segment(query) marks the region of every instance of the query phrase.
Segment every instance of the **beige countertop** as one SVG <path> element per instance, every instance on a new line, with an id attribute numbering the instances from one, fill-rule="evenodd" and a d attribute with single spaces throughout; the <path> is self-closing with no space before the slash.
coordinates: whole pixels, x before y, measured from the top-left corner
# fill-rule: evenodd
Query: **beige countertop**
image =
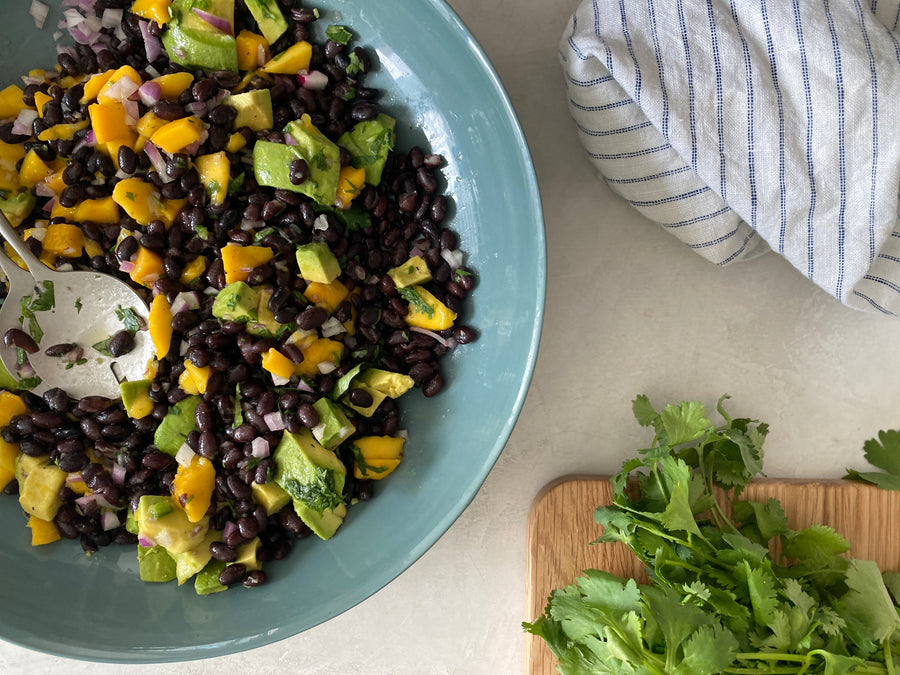
<path id="1" fill-rule="evenodd" d="M 882 429 L 900 427 L 900 321 L 844 308 L 774 254 L 727 268 L 714 267 L 633 211 L 597 180 L 579 144 L 567 109 L 557 44 L 578 0 L 450 0 L 451 5 L 479 40 L 507 88 L 530 145 L 543 199 L 548 249 L 548 287 L 542 343 L 532 385 L 521 416 L 505 450 L 471 505 L 430 551 L 387 587 L 346 613 L 298 636 L 241 654 L 180 664 L 128 667 L 75 662 L 0 643 L 2 672 L 52 674 L 165 673 L 442 674 L 489 675 L 522 672 L 524 603 L 526 518 L 532 499 L 543 485 L 562 474 L 613 472 L 647 437 L 632 419 L 630 403 L 635 394 L 645 393 L 657 404 L 697 398 L 711 407 L 723 392 L 731 394 L 730 412 L 770 422 L 766 469 L 769 476 L 839 477 L 845 467 L 862 465 L 862 443 Z"/>

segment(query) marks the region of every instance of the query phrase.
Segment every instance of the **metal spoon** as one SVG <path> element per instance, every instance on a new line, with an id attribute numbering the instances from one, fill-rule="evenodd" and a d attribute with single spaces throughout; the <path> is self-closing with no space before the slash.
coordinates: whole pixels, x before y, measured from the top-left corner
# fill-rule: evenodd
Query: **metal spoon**
<path id="1" fill-rule="evenodd" d="M 0 310 L 0 337 L 10 328 L 20 328 L 31 334 L 40 349 L 26 357 L 41 382 L 22 377 L 21 352 L 0 339 L 0 359 L 13 376 L 31 386 L 24 387 L 39 395 L 53 387 L 63 388 L 75 400 L 92 395 L 119 398 L 121 381 L 142 379 L 149 361 L 153 355 L 153 345 L 146 328 L 149 311 L 144 301 L 126 284 L 110 276 L 92 271 L 53 271 L 35 257 L 4 216 L 0 212 L 0 233 L 27 266 L 27 272 L 11 260 L 0 245 L 0 267 L 9 279 L 9 293 Z M 129 352 L 117 358 L 105 352 L 103 342 L 121 330 L 135 327 L 136 322 L 142 327 L 134 335 L 134 346 Z M 67 343 L 76 345 L 83 351 L 79 359 L 49 356 L 44 351 L 49 347 Z"/>

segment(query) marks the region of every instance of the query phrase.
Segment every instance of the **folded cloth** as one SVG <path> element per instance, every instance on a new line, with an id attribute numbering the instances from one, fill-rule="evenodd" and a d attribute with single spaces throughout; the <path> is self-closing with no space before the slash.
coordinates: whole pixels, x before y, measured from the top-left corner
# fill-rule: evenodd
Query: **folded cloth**
<path id="1" fill-rule="evenodd" d="M 900 228 L 898 224 L 898 188 L 900 177 L 900 41 L 895 31 L 900 21 L 900 0 L 642 0 L 583 0 L 563 34 L 561 49 L 570 109 L 589 157 L 609 186 L 651 220 L 657 222 L 706 259 L 722 265 L 773 250 L 841 302 L 856 308 L 900 315 Z"/>

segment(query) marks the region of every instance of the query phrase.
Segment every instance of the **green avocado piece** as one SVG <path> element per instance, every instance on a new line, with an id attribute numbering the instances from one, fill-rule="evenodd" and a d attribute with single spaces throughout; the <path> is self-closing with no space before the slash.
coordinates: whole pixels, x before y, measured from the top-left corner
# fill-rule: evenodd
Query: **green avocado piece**
<path id="1" fill-rule="evenodd" d="M 254 131 L 273 128 L 274 120 L 270 89 L 264 88 L 231 95 L 225 99 L 224 103 L 235 109 L 238 113 L 232 126 L 236 129 L 245 126 Z"/>
<path id="2" fill-rule="evenodd" d="M 396 120 L 388 115 L 381 113 L 375 119 L 358 122 L 351 130 L 344 133 L 338 140 L 338 144 L 350 153 L 354 167 L 366 169 L 366 182 L 372 185 L 379 185 L 384 165 L 389 154 L 394 145 Z"/>
<path id="3" fill-rule="evenodd" d="M 147 397 L 153 380 L 141 380 L 127 381 L 120 382 L 120 392 L 124 408 L 128 411 L 141 399 Z"/>
<path id="4" fill-rule="evenodd" d="M 205 595 L 227 590 L 228 587 L 220 583 L 218 579 L 220 573 L 226 567 L 226 563 L 213 559 L 197 574 L 194 584 L 195 590 L 198 595 Z"/>
<path id="5" fill-rule="evenodd" d="M 341 271 L 339 263 L 326 242 L 313 242 L 297 246 L 295 256 L 302 278 L 309 282 L 330 283 L 338 277 Z"/>
<path id="6" fill-rule="evenodd" d="M 387 271 L 387 273 L 391 278 L 398 289 L 406 288 L 414 285 L 425 283 L 431 280 L 432 276 L 426 261 L 420 256 L 413 256 L 402 264 Z"/>
<path id="7" fill-rule="evenodd" d="M 171 507 L 171 496 L 143 495 L 134 514 L 138 527 L 138 536 L 147 539 L 164 548 L 173 556 L 197 549 L 205 539 L 209 530 L 209 517 L 205 516 L 198 523 L 192 523 L 182 509 Z M 169 502 L 170 509 L 160 508 L 165 502 Z"/>
<path id="8" fill-rule="evenodd" d="M 274 0 L 245 0 L 245 4 L 253 17 L 256 21 L 264 37 L 271 46 L 287 29 L 288 25 L 276 1 Z"/>
<path id="9" fill-rule="evenodd" d="M 151 547 L 145 547 L 138 545 L 138 559 L 140 579 L 146 582 L 167 582 L 176 578 L 176 562 L 162 546 L 155 545 Z"/>
<path id="10" fill-rule="evenodd" d="M 325 448 L 332 450 L 357 430 L 350 421 L 339 405 L 324 397 L 316 401 L 313 406 L 319 416 L 319 424 L 311 430 L 316 440 Z"/>
<path id="11" fill-rule="evenodd" d="M 59 493 L 65 482 L 67 474 L 49 461 L 49 456 L 33 457 L 20 453 L 16 459 L 15 472 L 19 488 L 19 493 L 18 497 L 21 508 L 28 514 L 49 521 L 53 520 L 62 503 Z"/>
<path id="12" fill-rule="evenodd" d="M 333 206 L 335 203 L 340 174 L 340 148 L 315 127 L 311 121 L 309 115 L 304 114 L 300 120 L 295 120 L 287 124 L 285 130 L 296 142 L 293 148 L 298 150 L 308 164 L 309 178 L 295 189 L 304 193 L 318 203 L 327 206 Z"/>
<path id="13" fill-rule="evenodd" d="M 176 566 L 176 578 L 179 586 L 181 585 L 191 577 L 198 573 L 205 567 L 212 557 L 209 544 L 222 539 L 222 532 L 210 529 L 202 541 L 195 547 L 187 551 L 173 555 Z"/>
<path id="14" fill-rule="evenodd" d="M 369 368 L 359 376 L 359 380 L 373 389 L 381 392 L 390 397 L 395 399 L 412 389 L 415 383 L 413 379 L 407 375 L 376 368 Z"/>
<path id="15" fill-rule="evenodd" d="M 190 432 L 196 429 L 195 413 L 197 405 L 202 400 L 202 396 L 189 396 L 174 405 L 161 421 L 154 434 L 154 443 L 158 449 L 170 455 L 175 456 Z"/>
<path id="16" fill-rule="evenodd" d="M 349 396 L 344 397 L 342 401 L 345 405 L 365 417 L 371 417 L 386 398 L 387 394 L 364 383 L 360 382 L 353 385 L 354 389 L 361 389 L 369 393 L 372 398 L 372 404 L 366 407 L 357 406 L 350 401 Z"/>
<path id="17" fill-rule="evenodd" d="M 18 381 L 9 372 L 5 365 L 0 360 L 0 387 L 9 391 L 18 391 Z"/>
<path id="18" fill-rule="evenodd" d="M 250 334 L 262 337 L 276 337 L 286 330 L 290 327 L 275 320 L 273 313 L 268 307 L 268 303 L 274 290 L 268 287 L 261 287 L 256 290 L 258 298 L 258 302 L 255 314 L 256 318 L 248 321 L 246 330 Z"/>
<path id="19" fill-rule="evenodd" d="M 237 51 L 235 37 L 218 30 L 193 11 L 195 7 L 228 21 L 233 27 L 234 0 L 206 0 L 202 3 L 192 0 L 175 0 L 171 7 L 171 17 L 162 36 L 162 41 L 170 60 L 184 67 L 238 71 Z"/>
<path id="20" fill-rule="evenodd" d="M 333 451 L 324 449 L 306 428 L 296 434 L 285 432 L 273 455 L 276 466 L 275 482 L 291 496 L 295 511 L 307 525 L 323 539 L 331 537 L 343 518 L 344 507 L 342 495 L 347 469 Z M 338 523 L 333 524 L 339 515 Z"/>
<path id="21" fill-rule="evenodd" d="M 357 376 L 363 368 L 365 364 L 361 363 L 355 366 L 337 381 L 330 394 L 331 398 L 335 400 L 339 399 L 342 395 L 348 391 L 352 382 Z"/>
<path id="22" fill-rule="evenodd" d="M 253 482 L 251 486 L 252 493 L 256 502 L 264 507 L 267 515 L 272 515 L 278 512 L 285 506 L 291 502 L 291 498 L 289 494 L 275 482 L 271 481 L 267 483 L 261 484 Z"/>
<path id="23" fill-rule="evenodd" d="M 259 302 L 258 292 L 243 281 L 236 281 L 222 288 L 217 294 L 212 307 L 212 315 L 224 321 L 255 321 L 257 317 L 257 309 Z"/>
<path id="24" fill-rule="evenodd" d="M 22 192 L 0 199 L 0 209 L 13 226 L 20 224 L 32 211 L 36 202 L 35 195 L 30 192 Z"/>
<path id="25" fill-rule="evenodd" d="M 258 554 L 261 543 L 259 537 L 254 537 L 253 539 L 240 545 L 237 550 L 237 558 L 234 562 L 245 565 L 245 569 L 248 571 L 261 569 L 262 565 L 258 558 Z"/>

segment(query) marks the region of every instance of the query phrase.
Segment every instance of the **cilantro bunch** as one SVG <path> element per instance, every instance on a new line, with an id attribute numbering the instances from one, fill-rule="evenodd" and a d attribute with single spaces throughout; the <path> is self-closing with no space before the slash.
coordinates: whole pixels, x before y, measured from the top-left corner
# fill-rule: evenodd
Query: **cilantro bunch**
<path id="1" fill-rule="evenodd" d="M 842 556 L 850 547 L 845 539 L 828 527 L 817 525 L 798 531 L 789 529 L 780 503 L 773 498 L 764 503 L 734 499 L 730 515 L 716 498 L 723 491 L 737 498 L 749 480 L 761 473 L 767 425 L 748 419 L 730 419 L 720 398 L 716 408 L 725 423 L 715 427 L 699 402 L 686 402 L 656 411 L 644 395 L 632 402 L 637 422 L 654 430 L 653 443 L 612 478 L 613 505 L 596 509 L 595 519 L 605 530 L 596 543 L 623 541 L 646 567 L 651 583 L 644 586 L 599 570 L 587 570 L 573 585 L 552 591 L 544 614 L 522 627 L 546 641 L 564 674 L 714 675 L 719 673 L 838 674 L 900 673 L 900 615 L 893 599 L 900 590 L 897 574 L 881 574 L 874 562 L 853 560 Z"/>

